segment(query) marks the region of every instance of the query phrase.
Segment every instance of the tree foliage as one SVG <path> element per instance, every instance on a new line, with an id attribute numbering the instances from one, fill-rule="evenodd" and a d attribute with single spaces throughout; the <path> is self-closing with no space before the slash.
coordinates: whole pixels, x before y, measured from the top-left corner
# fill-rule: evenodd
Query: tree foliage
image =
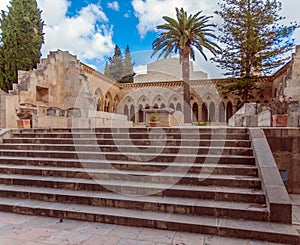
<path id="1" fill-rule="evenodd" d="M 124 58 L 121 50 L 117 44 L 115 47 L 114 55 L 108 59 L 108 62 L 106 62 L 104 73 L 108 77 L 121 83 L 131 83 L 133 82 L 133 78 L 135 74 L 133 70 L 133 65 L 134 65 L 131 60 L 131 56 L 128 44 L 126 48 L 125 58 Z"/>
<path id="2" fill-rule="evenodd" d="M 285 18 L 278 15 L 281 8 L 281 3 L 276 0 L 223 0 L 219 5 L 221 10 L 215 12 L 223 19 L 223 23 L 219 29 L 220 33 L 219 40 L 225 47 L 220 54 L 213 59 L 215 61 L 219 63 L 219 67 L 227 71 L 223 74 L 238 77 L 250 77 L 254 75 L 268 74 L 278 67 L 284 64 L 288 60 L 283 55 L 294 48 L 294 41 L 291 37 L 298 26 L 296 23 L 291 23 L 288 27 L 279 23 Z"/>
<path id="3" fill-rule="evenodd" d="M 0 85 L 3 90 L 7 91 L 12 88 L 12 84 L 18 82 L 17 74 L 18 70 L 30 70 L 35 68 L 40 59 L 41 53 L 41 49 L 44 39 L 43 29 L 44 23 L 41 18 L 41 12 L 38 8 L 36 0 L 11 0 L 10 5 L 7 12 L 2 11 L 0 22 L 1 33 L 0 38 Z"/>
<path id="4" fill-rule="evenodd" d="M 219 48 L 217 44 L 212 40 L 215 38 L 214 31 L 214 25 L 208 21 L 210 21 L 211 16 L 202 15 L 202 10 L 193 15 L 192 14 L 188 15 L 186 11 L 182 8 L 180 9 L 176 8 L 176 19 L 166 16 L 163 17 L 165 23 L 161 25 L 157 26 L 157 30 L 162 31 L 152 44 L 153 51 L 152 56 L 159 53 L 158 58 L 162 56 L 165 58 L 169 56 L 173 53 L 179 53 L 182 64 L 182 73 L 184 85 L 183 91 L 184 103 L 184 123 L 191 123 L 190 100 L 190 95 L 189 78 L 190 74 L 189 61 L 190 57 L 195 61 L 195 53 L 194 48 L 199 51 L 206 61 L 208 59 L 204 51 L 207 50 L 214 54 L 216 54 Z"/>

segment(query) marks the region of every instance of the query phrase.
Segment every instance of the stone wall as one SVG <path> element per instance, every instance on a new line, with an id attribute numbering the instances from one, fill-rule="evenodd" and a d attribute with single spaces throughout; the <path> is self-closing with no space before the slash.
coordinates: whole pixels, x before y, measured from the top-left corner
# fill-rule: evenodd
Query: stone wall
<path id="1" fill-rule="evenodd" d="M 18 98 L 17 96 L 4 93 L 1 93 L 0 96 L 0 128 L 16 128 L 17 126 L 17 121 L 16 110 L 18 107 Z"/>
<path id="2" fill-rule="evenodd" d="M 300 194 L 300 128 L 265 128 L 264 130 L 275 159 L 279 169 L 282 170 L 287 171 L 288 175 L 288 189 L 289 193 Z"/>

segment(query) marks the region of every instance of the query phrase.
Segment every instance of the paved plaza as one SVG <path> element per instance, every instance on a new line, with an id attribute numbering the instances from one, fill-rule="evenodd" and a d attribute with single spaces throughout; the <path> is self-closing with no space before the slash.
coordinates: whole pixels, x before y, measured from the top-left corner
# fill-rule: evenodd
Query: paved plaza
<path id="1" fill-rule="evenodd" d="M 183 245 L 217 245 L 221 244 L 230 245 L 259 245 L 276 244 L 266 242 L 246 240 L 245 239 L 227 238 L 183 232 L 168 231 L 145 228 L 132 227 L 99 223 L 70 220 L 63 220 L 61 223 L 59 219 L 54 218 L 31 216 L 0 212 L 0 245 L 27 245 L 40 244 L 75 245 L 79 244 L 88 245 L 162 245 L 170 244 Z M 293 224 L 300 233 L 300 195 L 291 195 L 291 200 L 293 204 Z"/>

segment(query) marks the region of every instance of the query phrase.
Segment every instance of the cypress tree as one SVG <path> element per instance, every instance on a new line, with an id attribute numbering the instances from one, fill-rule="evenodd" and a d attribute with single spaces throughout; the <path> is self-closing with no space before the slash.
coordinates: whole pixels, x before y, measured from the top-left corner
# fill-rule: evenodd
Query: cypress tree
<path id="1" fill-rule="evenodd" d="M 7 12 L 2 11 L 1 15 L 0 24 L 1 31 L 2 31 L 0 39 L 1 46 L 0 47 L 0 74 L 0 85 L 3 90 L 7 91 L 12 89 L 12 84 L 18 82 L 17 74 L 18 70 L 30 70 L 35 68 L 41 57 L 41 49 L 44 39 L 43 29 L 44 23 L 41 19 L 41 12 L 38 8 L 36 0 L 11 0 L 10 5 Z"/>
<path id="2" fill-rule="evenodd" d="M 113 56 L 109 58 L 109 66 L 110 70 L 111 78 L 117 81 L 119 81 L 123 76 L 123 72 L 124 66 L 123 61 L 123 56 L 121 50 L 117 44 L 115 47 L 114 54 Z"/>
<path id="3" fill-rule="evenodd" d="M 131 60 L 131 56 L 129 48 L 129 47 L 127 44 L 126 50 L 124 62 L 123 76 L 121 80 L 118 82 L 125 83 L 133 83 L 133 78 L 135 74 L 133 70 L 133 67 L 134 65 Z"/>

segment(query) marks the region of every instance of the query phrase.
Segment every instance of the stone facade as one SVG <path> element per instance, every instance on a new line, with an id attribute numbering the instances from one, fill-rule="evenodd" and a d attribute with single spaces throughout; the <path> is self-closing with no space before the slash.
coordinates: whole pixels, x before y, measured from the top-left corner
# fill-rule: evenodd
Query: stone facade
<path id="1" fill-rule="evenodd" d="M 130 125 L 127 119 L 136 125 L 146 125 L 145 109 L 169 109 L 173 110 L 171 121 L 176 125 L 183 125 L 183 84 L 180 64 L 177 58 L 171 58 L 155 62 L 148 65 L 148 73 L 136 76 L 134 84 L 121 84 L 111 80 L 92 68 L 80 62 L 77 57 L 67 52 L 58 50 L 49 54 L 47 58 L 42 59 L 35 70 L 29 71 L 19 71 L 19 82 L 14 87 L 10 94 L 1 95 L 1 127 L 16 127 L 17 115 L 28 112 L 32 115 L 32 126 L 37 127 L 62 126 L 67 127 L 74 123 L 79 127 L 94 126 L 109 126 L 113 121 L 119 125 Z M 207 79 L 207 74 L 200 71 L 195 71 L 191 62 L 191 79 L 190 83 L 191 91 L 190 104 L 194 123 L 208 122 L 214 125 L 225 125 L 236 111 L 236 106 L 241 98 L 233 93 L 221 94 L 217 84 L 224 83 L 225 79 Z M 291 61 L 273 76 L 260 78 L 257 82 L 260 90 L 251 91 L 252 98 L 250 102 L 262 103 L 267 102 L 284 87 L 287 94 L 290 87 L 297 84 L 299 66 L 298 62 L 299 46 Z M 285 87 L 283 81 L 287 81 Z M 82 118 L 76 120 L 71 118 Z M 6 111 L 4 120 L 4 111 Z"/>

